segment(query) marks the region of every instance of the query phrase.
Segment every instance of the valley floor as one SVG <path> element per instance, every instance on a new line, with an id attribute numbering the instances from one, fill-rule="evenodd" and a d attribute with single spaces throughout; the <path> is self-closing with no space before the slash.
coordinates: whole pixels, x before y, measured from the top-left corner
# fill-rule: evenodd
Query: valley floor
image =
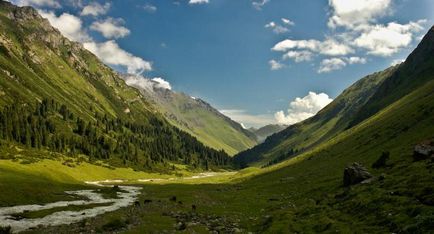
<path id="1" fill-rule="evenodd" d="M 342 173 L 346 160 L 338 161 L 328 158 L 327 151 L 308 160 L 293 159 L 278 167 L 262 170 L 251 168 L 236 172 L 189 175 L 184 179 L 175 180 L 168 176 L 145 175 L 141 172 L 123 173 L 129 177 L 116 177 L 116 170 L 92 165 L 81 165 L 76 169 L 83 172 L 82 183 L 74 179 L 74 169 L 55 161 L 42 161 L 30 166 L 7 160 L 0 161 L 0 189 L 5 192 L 0 198 L 1 206 L 48 203 L 72 198 L 64 191 L 100 188 L 84 183 L 85 180 L 100 180 L 106 169 L 114 173 L 106 179 L 122 179 L 124 184 L 132 181 L 142 188 L 136 204 L 94 217 L 89 217 L 73 224 L 50 227 L 41 226 L 26 232 L 33 233 L 124 232 L 131 233 L 173 233 L 177 232 L 196 233 L 218 232 L 223 233 L 240 233 L 335 232 L 375 233 L 394 232 L 425 233 L 433 227 L 434 208 L 432 202 L 432 161 L 412 162 L 411 157 L 411 150 L 401 148 L 392 152 L 393 158 L 388 167 L 378 170 L 369 169 L 377 178 L 369 184 L 362 184 L 347 188 L 342 186 Z M 60 210 L 52 210 L 31 215 L 41 218 Z M 50 175 L 37 169 L 39 164 L 41 169 L 54 165 Z M 72 207 L 73 210 L 89 209 L 89 207 Z M 141 184 L 137 184 L 138 178 L 146 178 Z M 402 173 L 402 167 L 406 167 L 406 172 Z M 58 172 L 68 173 L 67 177 Z M 385 179 L 378 179 L 381 174 Z M 361 162 L 367 165 L 368 160 Z M 88 172 L 85 167 L 92 168 Z"/>

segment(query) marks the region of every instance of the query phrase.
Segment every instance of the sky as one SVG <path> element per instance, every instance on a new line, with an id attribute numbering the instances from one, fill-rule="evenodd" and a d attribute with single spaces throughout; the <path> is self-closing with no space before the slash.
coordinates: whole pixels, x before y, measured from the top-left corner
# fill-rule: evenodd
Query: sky
<path id="1" fill-rule="evenodd" d="M 123 0 L 101 1 L 75 0 L 10 0 L 16 5 L 32 5 L 69 39 L 80 42 L 109 66 L 121 72 L 133 74 L 142 79 L 151 79 L 165 88 L 203 99 L 225 114 L 247 127 L 258 127 L 273 123 L 290 125 L 312 116 L 335 98 L 347 87 L 364 76 L 403 61 L 415 47 L 434 22 L 434 1 L 430 0 Z"/>

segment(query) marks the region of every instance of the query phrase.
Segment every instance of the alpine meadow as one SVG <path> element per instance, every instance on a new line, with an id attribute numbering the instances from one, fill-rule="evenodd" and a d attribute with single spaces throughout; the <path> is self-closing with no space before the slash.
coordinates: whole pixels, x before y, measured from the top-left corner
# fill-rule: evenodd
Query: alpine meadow
<path id="1" fill-rule="evenodd" d="M 166 0 L 91 1 L 87 0 L 0 0 L 0 233 L 327 233 L 433 233 L 434 227 L 434 5 L 431 0 L 413 2 L 402 0 L 335 0 L 307 2 L 302 0 Z"/>

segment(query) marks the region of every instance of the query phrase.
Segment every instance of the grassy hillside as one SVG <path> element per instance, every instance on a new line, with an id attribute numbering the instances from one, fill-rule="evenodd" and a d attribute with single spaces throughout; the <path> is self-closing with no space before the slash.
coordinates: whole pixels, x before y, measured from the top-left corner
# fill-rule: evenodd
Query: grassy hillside
<path id="1" fill-rule="evenodd" d="M 147 170 L 169 168 L 171 163 L 184 163 L 193 167 L 208 168 L 230 163 L 229 157 L 222 151 L 217 151 L 203 145 L 193 137 L 169 124 L 143 96 L 139 91 L 129 86 L 111 69 L 103 64 L 92 54 L 83 48 L 81 44 L 72 42 L 65 38 L 31 7 L 18 7 L 0 0 L 0 137 L 8 142 L 6 146 L 20 144 L 35 148 L 63 153 L 69 155 L 85 154 L 96 160 L 102 159 L 110 162 L 117 166 L 126 166 Z"/>
<path id="2" fill-rule="evenodd" d="M 292 125 L 281 131 L 269 137 L 262 143 L 250 149 L 235 156 L 235 160 L 241 165 L 255 165 L 259 166 L 277 162 L 294 156 L 330 139 L 347 128 L 356 114 L 375 92 L 379 86 L 396 68 L 392 67 L 384 71 L 372 74 L 363 78 L 348 88 L 331 103 L 319 112 L 317 115 L 299 123 Z"/>
<path id="3" fill-rule="evenodd" d="M 132 86 L 139 88 L 144 96 L 153 103 L 156 107 L 166 118 L 172 124 L 196 137 L 201 142 L 208 146 L 218 150 L 225 150 L 230 156 L 252 147 L 256 144 L 256 138 L 253 134 L 246 130 L 238 123 L 225 116 L 211 106 L 207 103 L 200 99 L 191 97 L 185 94 L 176 92 L 166 89 L 154 87 L 142 87 L 135 85 Z M 124 76 L 124 79 L 128 79 L 128 76 Z M 152 81 L 147 81 L 151 84 Z M 138 79 L 134 77 L 131 79 Z"/>
<path id="4" fill-rule="evenodd" d="M 434 92 L 434 81 L 430 81 L 364 121 L 356 127 L 346 130 L 333 139 L 282 163 L 263 169 L 247 169 L 227 183 L 221 184 L 187 184 L 145 185 L 146 194 L 141 195 L 140 201 L 151 200 L 152 202 L 139 208 L 127 208 L 89 221 L 91 227 L 98 229 L 115 219 L 128 224 L 128 233 L 165 232 L 185 228 L 185 232 L 206 233 L 210 231 L 272 233 L 403 233 L 429 233 L 432 229 L 432 219 L 434 214 L 432 189 L 434 185 L 432 178 L 433 161 L 429 159 L 415 162 L 412 157 L 414 145 L 426 139 L 434 139 Z M 375 178 L 369 183 L 343 187 L 343 169 L 352 162 L 361 162 Z M 53 232 L 67 232 L 71 230 L 89 231 L 86 226 L 77 224 L 47 229 Z M 375 169 L 370 167 L 385 151 L 391 152 L 385 167 Z M 174 195 L 181 203 L 170 201 Z M 196 210 L 192 211 L 191 205 L 196 205 Z"/>
<path id="5" fill-rule="evenodd" d="M 432 80 L 434 72 L 434 59 L 432 55 L 434 54 L 434 29 L 430 29 L 429 31 L 417 48 L 412 52 L 404 63 L 370 75 L 358 81 L 348 88 L 331 103 L 323 109 L 315 116 L 292 126 L 266 139 L 265 142 L 249 150 L 242 152 L 235 156 L 236 162 L 242 166 L 252 165 L 259 166 L 270 165 L 288 158 L 293 157 L 331 139 L 341 132 L 354 126 L 421 86 Z"/>
<path id="6" fill-rule="evenodd" d="M 276 165 L 248 173 L 249 177 L 236 179 L 233 184 L 200 186 L 180 185 L 155 186 L 149 185 L 145 187 L 148 193 L 145 198 L 162 199 L 175 195 L 186 204 L 195 204 L 199 207 L 197 219 L 205 223 L 197 226 L 187 226 L 188 231 L 209 228 L 216 230 L 222 227 L 212 225 L 212 220 L 216 219 L 228 226 L 233 224 L 227 220 L 235 222 L 238 229 L 261 233 L 315 233 L 319 232 L 332 233 L 429 233 L 432 229 L 434 213 L 433 203 L 434 199 L 433 192 L 434 183 L 432 179 L 433 165 L 432 159 L 413 161 L 413 146 L 424 140 L 434 140 L 434 78 L 415 89 L 351 129 L 345 130 L 332 139 L 322 143 L 298 156 Z M 347 187 L 343 186 L 343 169 L 352 162 L 361 162 L 375 178 L 371 182 Z M 173 223 L 184 219 L 176 218 L 176 214 L 188 213 L 189 209 L 169 204 L 167 209 L 156 206 L 151 207 L 144 213 L 143 224 L 134 229 L 133 233 L 146 229 L 147 217 L 156 217 L 156 212 L 174 212 Z M 370 166 L 386 151 L 390 153 L 390 158 L 384 167 L 374 169 Z M 167 229 L 168 225 L 163 227 L 159 230 Z M 208 216 L 215 217 L 208 221 Z"/>

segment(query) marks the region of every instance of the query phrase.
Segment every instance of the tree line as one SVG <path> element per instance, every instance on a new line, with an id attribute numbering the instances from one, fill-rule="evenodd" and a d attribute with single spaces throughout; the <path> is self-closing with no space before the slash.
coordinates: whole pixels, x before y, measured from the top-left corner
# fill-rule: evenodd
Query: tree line
<path id="1" fill-rule="evenodd" d="M 0 112 L 0 139 L 16 142 L 32 148 L 44 149 L 69 155 L 85 154 L 92 160 L 107 160 L 125 165 L 151 170 L 158 165 L 168 166 L 169 162 L 186 164 L 196 168 L 205 168 L 231 166 L 232 160 L 223 150 L 217 151 L 204 145 L 189 134 L 170 125 L 155 116 L 149 116 L 147 122 L 139 123 L 123 119 L 111 117 L 94 112 L 93 120 L 87 121 L 72 113 L 67 106 L 50 99 L 44 99 L 33 107 L 26 105 L 10 105 L 3 108 Z"/>

